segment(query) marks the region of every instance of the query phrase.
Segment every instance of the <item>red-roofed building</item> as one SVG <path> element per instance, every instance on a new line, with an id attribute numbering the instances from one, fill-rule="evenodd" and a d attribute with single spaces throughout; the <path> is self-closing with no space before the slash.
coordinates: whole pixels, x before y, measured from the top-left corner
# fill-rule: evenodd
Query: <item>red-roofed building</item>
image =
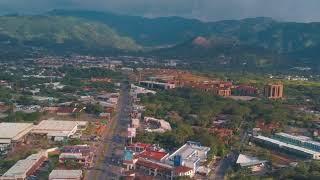
<path id="1" fill-rule="evenodd" d="M 163 160 L 169 156 L 169 153 L 165 152 L 156 151 L 146 150 L 141 153 L 137 155 L 137 157 L 144 158 L 144 159 L 148 159 L 162 162 Z"/>
<path id="2" fill-rule="evenodd" d="M 184 166 L 177 166 L 179 167 L 175 167 L 174 172 L 174 176 L 188 176 L 192 178 L 195 174 L 194 170 L 191 168 Z"/>

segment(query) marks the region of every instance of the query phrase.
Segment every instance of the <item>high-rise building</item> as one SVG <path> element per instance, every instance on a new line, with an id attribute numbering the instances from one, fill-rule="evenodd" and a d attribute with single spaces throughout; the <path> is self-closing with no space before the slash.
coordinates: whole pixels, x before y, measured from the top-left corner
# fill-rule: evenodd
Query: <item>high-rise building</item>
<path id="1" fill-rule="evenodd" d="M 283 98 L 283 91 L 284 87 L 282 83 L 278 82 L 279 83 L 270 83 L 264 87 L 264 95 L 266 98 L 273 99 L 279 99 Z"/>

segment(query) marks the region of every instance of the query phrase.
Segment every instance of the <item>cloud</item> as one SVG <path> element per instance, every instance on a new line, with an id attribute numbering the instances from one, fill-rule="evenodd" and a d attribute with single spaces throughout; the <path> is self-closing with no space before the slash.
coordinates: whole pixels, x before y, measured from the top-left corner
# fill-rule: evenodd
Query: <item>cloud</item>
<path id="1" fill-rule="evenodd" d="M 225 19 L 238 19 L 261 16 L 272 17 L 276 19 L 290 21 L 320 21 L 320 13 L 319 9 L 320 5 L 320 0 L 0 0 L 0 12 L 5 13 L 23 12 L 24 13 L 35 13 L 44 12 L 53 9 L 83 9 L 103 11 L 111 11 L 121 13 L 147 16 L 152 17 L 176 15 L 191 18 L 196 18 L 209 21 L 213 21 Z"/>

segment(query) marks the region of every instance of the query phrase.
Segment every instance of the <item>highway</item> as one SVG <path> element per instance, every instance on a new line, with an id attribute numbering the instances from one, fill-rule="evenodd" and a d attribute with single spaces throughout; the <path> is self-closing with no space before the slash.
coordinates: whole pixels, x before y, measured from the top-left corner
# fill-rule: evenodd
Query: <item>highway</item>
<path id="1" fill-rule="evenodd" d="M 96 162 L 94 167 L 90 170 L 88 172 L 85 179 L 90 180 L 96 179 L 100 180 L 113 179 L 119 179 L 121 175 L 121 167 L 122 163 L 121 161 L 122 157 L 122 153 L 124 149 L 126 141 L 127 129 L 129 121 L 130 123 L 129 117 L 131 109 L 131 104 L 129 94 L 129 85 L 126 83 L 122 83 L 117 113 L 116 115 L 109 125 L 111 126 L 106 133 L 102 141 L 101 140 L 102 145 L 101 152 L 98 156 L 99 160 Z"/>

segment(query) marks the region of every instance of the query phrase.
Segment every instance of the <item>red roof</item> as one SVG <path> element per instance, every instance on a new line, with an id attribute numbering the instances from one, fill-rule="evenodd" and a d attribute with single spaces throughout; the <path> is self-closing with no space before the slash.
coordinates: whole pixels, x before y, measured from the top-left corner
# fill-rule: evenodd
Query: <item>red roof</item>
<path id="1" fill-rule="evenodd" d="M 137 157 L 141 157 L 142 158 L 154 160 L 159 161 L 169 153 L 164 152 L 154 151 L 147 150 L 145 151 L 144 151 L 138 155 L 137 156 Z"/>
<path id="2" fill-rule="evenodd" d="M 175 168 L 174 171 L 176 174 L 189 172 L 190 171 L 194 169 L 184 166 L 179 166 Z"/>

